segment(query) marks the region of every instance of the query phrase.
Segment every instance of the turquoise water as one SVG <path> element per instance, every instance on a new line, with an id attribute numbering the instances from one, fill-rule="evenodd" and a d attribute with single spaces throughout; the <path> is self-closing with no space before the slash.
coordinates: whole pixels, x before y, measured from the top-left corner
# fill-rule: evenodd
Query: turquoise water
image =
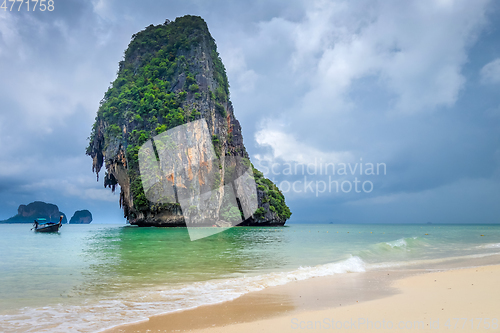
<path id="1" fill-rule="evenodd" d="M 283 228 L 231 228 L 221 233 L 191 243 L 185 228 L 141 228 L 119 225 L 64 225 L 57 234 L 41 234 L 30 231 L 31 225 L 25 224 L 0 225 L 0 241 L 2 252 L 0 259 L 0 332 L 94 332 L 122 323 L 140 320 L 152 315 L 233 299 L 248 292 L 293 281 L 319 276 L 360 272 L 387 267 L 436 267 L 450 259 L 461 260 L 491 256 L 500 253 L 500 225 L 334 225 L 293 225 Z"/>

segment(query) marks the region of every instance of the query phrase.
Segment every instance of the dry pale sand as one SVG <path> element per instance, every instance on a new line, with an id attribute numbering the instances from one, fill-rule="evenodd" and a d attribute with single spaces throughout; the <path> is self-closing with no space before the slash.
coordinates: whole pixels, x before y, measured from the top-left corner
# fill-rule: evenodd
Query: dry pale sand
<path id="1" fill-rule="evenodd" d="M 444 332 L 448 331 L 471 332 L 500 332 L 500 265 L 429 273 L 422 271 L 405 271 L 356 273 L 326 278 L 318 278 L 296 282 L 245 295 L 233 301 L 172 314 L 153 317 L 146 322 L 118 327 L 108 331 L 109 333 L 126 332 L 182 332 L 186 331 L 202 333 L 257 332 L 304 332 L 332 330 L 365 332 L 394 331 Z"/>

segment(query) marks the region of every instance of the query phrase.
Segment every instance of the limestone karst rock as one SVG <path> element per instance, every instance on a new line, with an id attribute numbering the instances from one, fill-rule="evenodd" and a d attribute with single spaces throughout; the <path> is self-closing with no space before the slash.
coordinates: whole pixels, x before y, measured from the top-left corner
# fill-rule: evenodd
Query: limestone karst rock
<path id="1" fill-rule="evenodd" d="M 79 210 L 74 213 L 69 222 L 69 224 L 90 224 L 93 220 L 91 212 L 87 210 Z"/>
<path id="2" fill-rule="evenodd" d="M 62 224 L 68 223 L 67 219 L 64 213 L 60 212 L 58 206 L 54 204 L 47 203 L 40 201 L 36 201 L 26 205 L 23 204 L 18 207 L 18 214 L 4 221 L 0 221 L 4 223 L 33 223 L 34 219 L 39 218 L 44 218 L 48 220 L 46 221 L 58 222 L 60 215 L 64 215 L 63 216 Z"/>
<path id="3" fill-rule="evenodd" d="M 216 45 L 204 20 L 195 16 L 184 16 L 157 26 L 151 25 L 144 30 L 134 35 L 119 66 L 118 75 L 102 99 L 91 134 L 87 154 L 93 158 L 93 169 L 99 177 L 99 171 L 105 166 L 104 186 L 114 189 L 120 187 L 120 204 L 130 224 L 142 226 L 183 226 L 189 213 L 193 222 L 202 226 L 208 223 L 204 217 L 211 216 L 217 226 L 236 221 L 240 225 L 283 225 L 291 214 L 279 189 L 251 164 L 243 142 L 240 124 L 236 118 L 229 97 L 229 85 L 224 66 L 217 51 Z M 197 162 L 199 174 L 209 169 L 213 181 L 221 181 L 221 187 L 211 192 L 210 204 L 190 197 L 185 203 L 176 195 L 193 187 L 191 163 Z M 195 137 L 203 142 L 191 142 L 176 146 L 179 153 L 163 157 L 163 153 L 156 150 L 161 138 L 179 126 L 186 126 L 194 122 L 203 135 Z M 140 159 L 140 153 L 145 151 L 166 168 L 169 164 L 183 163 L 185 170 L 174 170 L 157 175 L 158 184 L 162 183 L 162 192 L 151 181 L 151 175 L 141 174 Z M 241 194 L 242 185 L 229 192 L 223 182 L 236 174 L 244 176 L 249 169 L 255 187 L 245 192 L 246 197 Z M 201 190 L 205 181 L 199 176 L 197 187 Z M 168 184 L 174 190 L 164 190 Z M 249 204 L 255 199 L 255 206 Z M 245 211 L 252 206 L 252 212 Z"/>

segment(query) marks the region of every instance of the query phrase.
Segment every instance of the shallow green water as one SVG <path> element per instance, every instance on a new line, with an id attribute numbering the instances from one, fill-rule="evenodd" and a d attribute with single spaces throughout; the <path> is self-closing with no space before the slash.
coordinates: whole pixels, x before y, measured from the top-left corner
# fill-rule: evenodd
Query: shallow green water
<path id="1" fill-rule="evenodd" d="M 452 257 L 462 258 L 489 255 L 500 252 L 500 226 L 492 225 L 458 226 L 428 225 L 293 225 L 283 228 L 232 228 L 207 238 L 191 242 L 185 228 L 140 228 L 118 225 L 64 225 L 58 234 L 42 234 L 30 232 L 30 225 L 0 225 L 0 242 L 2 249 L 0 260 L 0 330 L 25 332 L 29 330 L 59 332 L 77 331 L 92 332 L 128 320 L 134 321 L 149 315 L 228 300 L 250 291 L 309 277 L 375 269 L 386 266 L 436 262 Z M 108 318 L 108 322 L 98 324 L 100 316 Z M 68 321 L 74 324 L 70 327 L 66 326 Z"/>

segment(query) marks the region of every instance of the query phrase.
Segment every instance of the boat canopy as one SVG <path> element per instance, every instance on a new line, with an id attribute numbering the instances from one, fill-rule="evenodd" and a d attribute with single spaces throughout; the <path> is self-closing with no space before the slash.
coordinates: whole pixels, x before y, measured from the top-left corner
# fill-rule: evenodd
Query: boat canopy
<path id="1" fill-rule="evenodd" d="M 55 224 L 58 222 L 54 222 L 48 221 L 44 218 L 36 218 L 36 222 L 39 224 Z"/>

